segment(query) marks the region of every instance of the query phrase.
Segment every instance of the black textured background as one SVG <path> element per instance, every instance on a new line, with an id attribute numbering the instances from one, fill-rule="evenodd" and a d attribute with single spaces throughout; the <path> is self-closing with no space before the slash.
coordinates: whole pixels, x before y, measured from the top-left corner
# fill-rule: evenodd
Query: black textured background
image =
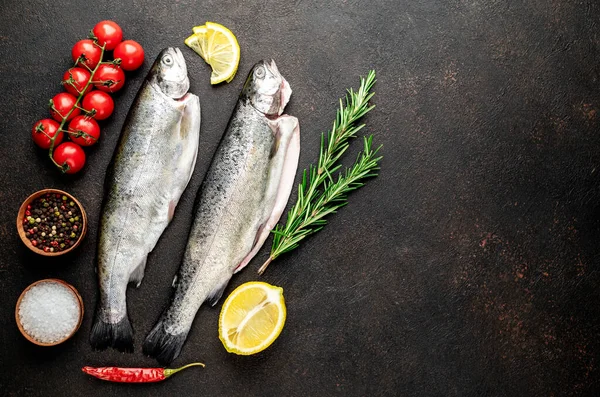
<path id="1" fill-rule="evenodd" d="M 0 16 L 0 231 L 1 341 L 0 394 L 13 396 L 198 395 L 274 395 L 539 396 L 593 395 L 599 393 L 599 318 L 600 157 L 599 30 L 600 4 L 594 0 L 519 0 L 255 1 L 81 1 L 2 1 Z M 338 98 L 372 67 L 378 72 L 374 110 L 365 120 L 384 156 L 381 175 L 351 197 L 349 206 L 333 217 L 324 231 L 272 265 L 262 280 L 284 287 L 288 310 L 287 327 L 273 346 L 257 356 L 239 357 L 226 353 L 217 337 L 218 309 L 202 307 L 177 365 L 202 359 L 206 369 L 190 369 L 161 384 L 136 386 L 102 383 L 79 372 L 82 365 L 153 366 L 155 362 L 141 354 L 140 344 L 169 298 L 171 280 L 182 258 L 194 198 L 251 64 L 264 57 L 273 57 L 295 92 L 286 112 L 301 119 L 301 168 L 316 160 L 320 132 L 330 128 Z M 194 176 L 167 231 L 150 257 L 142 287 L 128 291 L 129 310 L 136 333 L 136 353 L 93 352 L 87 342 L 97 295 L 93 265 L 104 174 L 128 109 L 155 55 L 165 46 L 180 46 L 187 58 L 193 93 L 200 95 L 203 115 L 200 153 Z M 147 51 L 147 61 L 117 96 L 115 116 L 102 124 L 103 138 L 88 154 L 86 169 L 76 178 L 61 177 L 30 140 L 29 131 L 35 121 L 47 116 L 46 102 L 61 89 L 59 82 L 70 61 L 70 47 L 101 19 L 114 19 L 123 27 L 126 37 L 139 41 Z M 53 262 L 29 253 L 19 241 L 14 224 L 18 205 L 29 193 L 45 187 L 64 188 L 81 199 L 90 217 L 90 232 L 77 254 Z M 14 322 L 14 305 L 20 292 L 33 281 L 48 277 L 62 278 L 78 288 L 87 307 L 83 325 L 74 338 L 58 348 L 37 348 L 21 337 Z M 243 51 L 238 76 L 229 85 L 210 87 L 208 66 L 182 44 L 192 27 L 208 20 L 218 21 L 235 31 Z M 266 246 L 246 269 L 233 279 L 226 292 L 246 281 L 259 279 L 256 270 L 269 253 Z"/>

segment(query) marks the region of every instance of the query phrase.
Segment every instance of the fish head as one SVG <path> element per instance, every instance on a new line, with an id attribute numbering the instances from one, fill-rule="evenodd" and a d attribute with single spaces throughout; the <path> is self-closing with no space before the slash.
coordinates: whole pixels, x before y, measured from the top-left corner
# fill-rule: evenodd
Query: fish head
<path id="1" fill-rule="evenodd" d="M 281 115 L 290 98 L 292 91 L 289 84 L 279 72 L 274 60 L 268 61 L 263 60 L 255 64 L 248 76 L 241 94 L 241 98 L 247 100 L 257 110 L 267 116 L 277 116 Z"/>
<path id="2" fill-rule="evenodd" d="M 190 84 L 187 72 L 187 68 L 185 60 L 181 52 L 178 48 L 169 47 L 162 50 L 155 61 L 149 73 L 148 80 L 156 84 L 165 95 L 174 99 L 178 99 L 184 96 L 189 89 Z"/>

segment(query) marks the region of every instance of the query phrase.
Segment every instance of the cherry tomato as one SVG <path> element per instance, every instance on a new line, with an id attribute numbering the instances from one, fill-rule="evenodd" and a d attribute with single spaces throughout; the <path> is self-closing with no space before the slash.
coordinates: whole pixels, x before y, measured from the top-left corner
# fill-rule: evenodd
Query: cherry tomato
<path id="1" fill-rule="evenodd" d="M 68 174 L 72 174 L 76 173 L 82 169 L 85 163 L 86 158 L 85 153 L 79 145 L 71 142 L 64 142 L 54 149 L 53 158 L 59 165 L 68 167 L 64 172 Z"/>
<path id="2" fill-rule="evenodd" d="M 91 146 L 96 143 L 100 136 L 100 128 L 97 122 L 91 117 L 80 115 L 71 120 L 68 127 L 70 140 L 81 146 Z"/>
<path id="3" fill-rule="evenodd" d="M 83 108 L 88 111 L 95 109 L 95 114 L 92 116 L 97 120 L 103 120 L 109 117 L 112 113 L 114 109 L 114 101 L 110 95 L 102 91 L 92 91 L 84 96 L 81 103 Z"/>
<path id="4" fill-rule="evenodd" d="M 101 60 L 102 53 L 101 48 L 90 39 L 87 39 L 78 41 L 73 47 L 72 50 L 72 58 L 75 63 L 83 53 L 86 59 L 83 63 L 91 69 L 95 68 Z"/>
<path id="5" fill-rule="evenodd" d="M 44 119 L 39 121 L 33 126 L 32 131 L 32 138 L 36 145 L 43 149 L 49 149 L 51 145 L 51 138 L 55 136 L 58 130 L 60 125 L 55 120 L 51 119 Z M 54 146 L 57 146 L 63 139 L 63 133 L 64 132 L 60 131 L 54 141 Z"/>
<path id="6" fill-rule="evenodd" d="M 96 88 L 102 91 L 113 93 L 121 89 L 125 83 L 125 75 L 123 71 L 119 66 L 111 64 L 101 64 L 96 71 L 94 78 Z"/>
<path id="7" fill-rule="evenodd" d="M 121 61 L 121 66 L 124 70 L 128 71 L 132 71 L 137 69 L 143 64 L 144 60 L 144 50 L 140 44 L 132 40 L 127 40 L 120 43 L 115 49 L 113 54 L 115 59 L 120 57 Z"/>
<path id="8" fill-rule="evenodd" d="M 69 93 L 63 93 L 58 94 L 53 97 L 51 101 L 50 112 L 53 118 L 58 121 L 62 121 L 63 116 L 66 116 L 69 112 L 75 105 L 77 101 L 76 97 Z M 66 120 L 70 120 L 80 114 L 80 109 L 76 107 Z"/>
<path id="9" fill-rule="evenodd" d="M 100 22 L 96 24 L 92 30 L 94 36 L 98 39 L 98 43 L 101 45 L 105 44 L 105 50 L 114 50 L 117 45 L 121 42 L 123 37 L 123 33 L 121 27 L 114 22 L 109 20 L 105 20 Z"/>
<path id="10" fill-rule="evenodd" d="M 90 72 L 85 69 L 79 67 L 75 67 L 68 70 L 63 76 L 63 80 L 62 84 L 65 86 L 66 91 L 77 97 L 84 88 L 88 82 L 91 76 Z M 93 85 L 89 85 L 86 90 L 86 93 L 92 90 Z M 68 82 L 71 77 L 74 80 L 72 84 L 68 83 Z"/>

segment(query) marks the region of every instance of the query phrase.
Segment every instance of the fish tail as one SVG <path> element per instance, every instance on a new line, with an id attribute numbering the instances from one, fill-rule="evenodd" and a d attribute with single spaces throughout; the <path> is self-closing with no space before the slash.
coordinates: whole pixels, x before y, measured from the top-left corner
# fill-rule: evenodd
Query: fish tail
<path id="1" fill-rule="evenodd" d="M 133 329 L 127 315 L 122 318 L 118 323 L 110 323 L 103 321 L 97 314 L 90 336 L 90 342 L 93 348 L 97 350 L 103 350 L 110 346 L 122 352 L 133 352 Z"/>
<path id="2" fill-rule="evenodd" d="M 143 353 L 154 358 L 162 365 L 168 365 L 179 355 L 186 340 L 188 331 L 185 331 L 179 334 L 172 334 L 167 332 L 163 319 L 161 318 L 146 338 L 143 344 Z"/>

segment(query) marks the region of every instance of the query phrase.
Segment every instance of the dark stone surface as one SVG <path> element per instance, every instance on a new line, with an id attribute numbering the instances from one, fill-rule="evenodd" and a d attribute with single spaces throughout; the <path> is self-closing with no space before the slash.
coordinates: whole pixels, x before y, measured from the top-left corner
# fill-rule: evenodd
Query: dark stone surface
<path id="1" fill-rule="evenodd" d="M 116 395 L 264 395 L 557 396 L 598 394 L 599 311 L 600 165 L 599 23 L 600 3 L 594 0 L 417 0 L 307 2 L 139 1 L 105 1 L 93 6 L 86 1 L 2 1 L 0 16 L 0 146 L 1 150 L 0 231 L 3 253 L 0 259 L 1 322 L 0 394 L 13 396 Z M 366 119 L 367 129 L 384 148 L 381 175 L 351 197 L 349 206 L 333 217 L 324 231 L 272 265 L 262 280 L 284 287 L 289 316 L 284 331 L 273 347 L 251 358 L 226 354 L 217 337 L 218 308 L 202 307 L 177 365 L 202 359 L 207 369 L 191 369 L 162 384 L 136 386 L 102 383 L 79 372 L 82 365 L 152 366 L 156 362 L 142 355 L 140 344 L 169 298 L 171 280 L 182 258 L 194 198 L 251 64 L 264 57 L 273 57 L 295 91 L 287 112 L 300 118 L 302 132 L 301 168 L 316 160 L 320 132 L 330 128 L 338 98 L 372 67 L 378 71 L 376 109 Z M 201 148 L 195 173 L 171 224 L 150 258 L 142 287 L 128 290 L 129 310 L 136 333 L 136 353 L 94 352 L 87 341 L 97 296 L 93 262 L 104 174 L 129 107 L 154 56 L 165 46 L 181 46 L 187 59 L 193 91 L 201 97 L 203 112 Z M 86 171 L 73 178 L 61 177 L 30 141 L 29 130 L 35 121 L 46 116 L 46 101 L 60 90 L 59 80 L 70 63 L 70 47 L 99 20 L 109 18 L 121 24 L 127 38 L 138 40 L 149 56 L 141 71 L 130 75 L 113 117 L 102 124 L 102 141 L 88 153 Z M 28 253 L 17 237 L 14 221 L 19 204 L 29 193 L 45 187 L 66 188 L 83 202 L 90 217 L 90 232 L 77 254 L 53 262 Z M 74 338 L 58 348 L 37 348 L 19 335 L 13 316 L 17 296 L 30 282 L 47 277 L 60 277 L 78 288 L 87 307 L 83 325 Z M 208 66 L 182 44 L 192 27 L 209 19 L 225 24 L 237 34 L 243 53 L 238 75 L 230 85 L 210 87 Z M 260 279 L 255 272 L 269 252 L 265 246 L 246 270 L 234 277 L 225 294 L 245 281 Z"/>

